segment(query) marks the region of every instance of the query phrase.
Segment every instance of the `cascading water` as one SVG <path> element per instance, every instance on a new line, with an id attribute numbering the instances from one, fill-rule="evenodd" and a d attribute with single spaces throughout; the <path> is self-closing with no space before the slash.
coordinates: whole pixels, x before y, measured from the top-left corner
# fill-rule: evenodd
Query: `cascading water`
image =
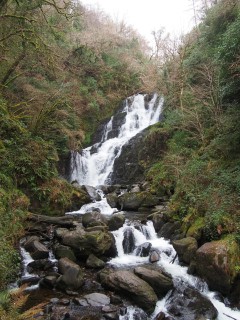
<path id="1" fill-rule="evenodd" d="M 152 222 L 150 221 L 141 228 L 135 226 L 134 222 L 128 222 L 123 225 L 123 227 L 118 230 L 113 232 L 116 242 L 118 256 L 110 261 L 109 264 L 118 267 L 147 264 L 149 257 L 144 257 L 136 256 L 134 251 L 129 254 L 125 254 L 123 246 L 124 232 L 127 228 L 131 227 L 134 237 L 136 247 L 144 243 L 149 242 L 152 246 L 152 248 L 157 249 L 160 253 L 160 259 L 157 264 L 164 270 L 172 275 L 175 287 L 184 285 L 183 283 L 200 291 L 202 295 L 208 298 L 213 304 L 218 311 L 218 315 L 217 319 L 219 320 L 240 319 L 240 311 L 231 309 L 223 304 L 223 303 L 216 298 L 216 293 L 209 291 L 207 284 L 200 279 L 187 273 L 187 268 L 179 265 L 178 259 L 175 259 L 176 252 L 170 243 L 162 238 L 157 238 Z M 167 306 L 168 294 L 162 300 L 158 301 L 155 310 L 150 319 L 155 319 L 159 312 L 165 312 L 167 315 Z M 134 320 L 134 307 L 129 307 L 126 315 L 120 317 L 121 320 Z"/>
<path id="2" fill-rule="evenodd" d="M 156 94 L 154 94 L 151 100 L 147 102 L 144 95 L 138 94 L 125 100 L 125 106 L 121 111 L 123 121 L 117 130 L 118 131 L 115 137 L 110 138 L 113 127 L 114 117 L 111 118 L 104 128 L 100 142 L 97 143 L 81 151 L 81 154 L 77 153 L 72 153 L 71 164 L 71 181 L 77 180 L 80 185 L 87 185 L 96 186 L 106 184 L 110 184 L 110 175 L 112 171 L 115 159 L 120 155 L 122 147 L 133 137 L 147 127 L 154 124 L 159 121 L 159 117 L 162 109 L 163 99 Z"/>

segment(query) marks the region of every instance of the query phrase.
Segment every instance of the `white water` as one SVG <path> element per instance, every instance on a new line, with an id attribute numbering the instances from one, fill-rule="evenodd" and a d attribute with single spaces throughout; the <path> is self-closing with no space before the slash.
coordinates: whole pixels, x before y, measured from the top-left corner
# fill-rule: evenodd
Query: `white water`
<path id="1" fill-rule="evenodd" d="M 79 153 L 73 153 L 71 161 L 71 181 L 77 180 L 80 185 L 87 185 L 96 186 L 105 184 L 109 184 L 109 176 L 112 171 L 115 159 L 120 155 L 122 147 L 134 136 L 149 126 L 158 122 L 162 107 L 163 101 L 161 98 L 157 104 L 158 96 L 156 93 L 148 104 L 146 108 L 145 106 L 144 95 L 138 94 L 126 100 L 126 105 L 122 112 L 126 113 L 125 122 L 120 126 L 118 136 L 108 140 L 108 134 L 112 131 L 113 116 L 106 125 L 101 140 L 101 142 L 82 150 L 81 156 Z M 92 150 L 98 150 L 96 152 Z"/>
<path id="2" fill-rule="evenodd" d="M 177 259 L 172 263 L 176 254 L 175 250 L 170 243 L 162 238 L 157 238 L 152 222 L 149 221 L 145 227 L 148 235 L 149 240 L 143 233 L 134 228 L 134 224 L 130 225 L 133 231 L 136 246 L 145 242 L 149 242 L 152 244 L 152 248 L 158 249 L 160 253 L 160 260 L 157 264 L 164 270 L 172 275 L 174 283 L 178 283 L 181 281 L 195 288 L 210 300 L 218 311 L 218 320 L 228 320 L 232 318 L 240 320 L 240 311 L 231 309 L 227 307 L 221 302 L 216 299 L 214 292 L 209 291 L 207 284 L 202 280 L 197 277 L 187 274 L 187 267 L 180 266 Z M 122 242 L 124 237 L 124 230 L 129 227 L 129 221 L 123 227 L 118 230 L 113 232 L 116 242 L 118 257 L 112 259 L 108 264 L 114 265 L 119 267 L 124 266 L 144 264 L 148 262 L 148 257 L 143 257 L 135 256 L 134 252 L 130 254 L 124 254 Z M 155 310 L 150 319 L 154 319 L 158 313 L 163 312 L 167 313 L 166 306 L 167 296 L 157 303 Z M 133 320 L 134 308 L 129 306 L 127 315 L 121 317 L 120 319 L 124 319 Z"/>
<path id="3" fill-rule="evenodd" d="M 98 189 L 97 191 L 100 196 L 101 196 L 101 200 L 99 201 L 95 201 L 88 204 L 83 205 L 80 209 L 76 211 L 64 213 L 67 214 L 83 214 L 87 212 L 92 212 L 94 208 L 95 209 L 99 209 L 101 213 L 102 213 L 105 215 L 112 215 L 113 213 L 118 211 L 119 210 L 115 208 L 111 208 L 107 201 L 103 191 Z"/>

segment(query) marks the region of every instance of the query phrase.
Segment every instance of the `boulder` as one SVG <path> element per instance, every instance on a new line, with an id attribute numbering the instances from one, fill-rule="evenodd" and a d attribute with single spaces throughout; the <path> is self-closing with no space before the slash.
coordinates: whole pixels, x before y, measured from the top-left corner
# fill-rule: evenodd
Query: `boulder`
<path id="1" fill-rule="evenodd" d="M 137 256 L 146 257 L 149 255 L 152 245 L 150 242 L 146 242 L 140 245 L 135 249 L 135 253 Z"/>
<path id="2" fill-rule="evenodd" d="M 152 221 L 156 232 L 159 232 L 160 230 L 166 222 L 164 219 L 164 215 L 161 213 L 155 212 L 153 213 L 147 217 L 147 219 Z"/>
<path id="3" fill-rule="evenodd" d="M 75 263 L 67 258 L 61 258 L 58 265 L 59 271 L 59 272 L 63 275 L 58 278 L 57 282 L 57 286 L 62 289 L 67 290 L 77 290 L 83 285 L 84 281 L 84 276 L 80 266 Z"/>
<path id="4" fill-rule="evenodd" d="M 188 264 L 192 261 L 191 260 L 195 257 L 195 254 L 198 248 L 198 245 L 196 239 L 192 237 L 189 237 L 178 240 L 176 240 L 172 241 L 172 244 L 178 255 L 180 263 L 181 261 Z"/>
<path id="5" fill-rule="evenodd" d="M 125 216 L 122 214 L 115 214 L 111 216 L 108 222 L 108 226 L 110 231 L 114 231 L 117 230 L 122 227 L 125 222 Z"/>
<path id="6" fill-rule="evenodd" d="M 237 275 L 236 265 L 240 265 L 240 251 L 237 243 L 231 239 L 222 240 L 209 242 L 200 247 L 196 252 L 196 270 L 198 275 L 204 278 L 207 282 L 211 290 L 215 290 L 220 292 L 225 295 L 226 295 L 230 292 L 231 286 L 234 280 Z"/>
<path id="7" fill-rule="evenodd" d="M 176 289 L 175 289 L 166 302 L 166 308 L 170 316 L 173 316 L 174 320 L 213 320 L 217 318 L 218 314 L 217 310 L 212 303 L 212 302 L 202 295 L 196 290 L 192 288 L 188 287 L 189 288 L 184 288 L 184 286 L 180 286 Z"/>
<path id="8" fill-rule="evenodd" d="M 125 254 L 128 254 L 134 251 L 135 247 L 135 238 L 133 233 L 133 229 L 131 227 L 127 227 L 124 231 L 124 238 L 122 243 L 123 245 L 123 249 Z"/>
<path id="9" fill-rule="evenodd" d="M 90 254 L 86 262 L 86 266 L 90 268 L 94 268 L 98 269 L 99 268 L 103 268 L 105 266 L 105 262 L 95 256 L 96 255 Z"/>
<path id="10" fill-rule="evenodd" d="M 115 208 L 119 206 L 118 201 L 118 197 L 116 193 L 109 193 L 111 194 L 107 194 L 106 197 L 107 201 L 111 208 Z"/>
<path id="11" fill-rule="evenodd" d="M 35 260 L 31 262 L 27 265 L 27 269 L 30 273 L 34 271 L 35 270 L 43 270 L 45 271 L 50 269 L 54 267 L 55 265 L 55 263 L 54 262 L 47 259 L 38 259 L 40 260 Z"/>
<path id="12" fill-rule="evenodd" d="M 123 210 L 138 210 L 138 208 L 143 207 L 152 207 L 156 205 L 159 201 L 157 197 L 146 191 L 142 191 L 144 192 L 131 192 L 129 193 L 127 192 L 119 196 L 119 207 Z"/>
<path id="13" fill-rule="evenodd" d="M 181 223 L 177 221 L 178 222 L 168 222 L 164 224 L 158 233 L 158 237 L 164 237 L 162 238 L 173 240 L 176 236 L 176 235 L 180 233 L 180 231 Z"/>
<path id="14" fill-rule="evenodd" d="M 88 212 L 82 215 L 82 223 L 85 228 L 97 226 L 103 226 L 107 225 L 107 219 L 100 213 L 96 211 L 92 211 L 94 212 Z"/>
<path id="15" fill-rule="evenodd" d="M 35 239 L 33 237 L 26 242 L 24 246 L 26 250 L 30 252 L 31 256 L 34 260 L 44 259 L 49 257 L 49 252 L 48 248 L 37 240 L 33 240 Z"/>
<path id="16" fill-rule="evenodd" d="M 158 297 L 163 297 L 167 292 L 173 288 L 173 283 L 172 278 L 165 275 L 159 270 L 153 270 L 149 268 L 145 267 L 137 267 L 134 269 L 134 273 L 149 284 L 154 290 Z"/>
<path id="17" fill-rule="evenodd" d="M 154 262 L 158 262 L 160 259 L 160 253 L 158 249 L 152 248 L 150 251 L 149 258 L 149 262 L 154 263 Z"/>
<path id="18" fill-rule="evenodd" d="M 63 258 L 67 257 L 66 258 L 70 259 L 70 260 L 75 262 L 76 260 L 76 259 L 75 255 L 73 251 L 70 247 L 62 245 L 58 245 L 57 247 L 56 245 L 54 252 L 57 259 Z"/>
<path id="19" fill-rule="evenodd" d="M 82 299 L 75 299 L 75 301 L 77 300 L 78 304 L 82 306 L 88 306 L 95 307 L 106 306 L 110 304 L 110 298 L 104 294 L 98 293 L 93 293 L 86 295 L 81 298 Z"/>
<path id="20" fill-rule="evenodd" d="M 114 238 L 110 232 L 102 231 L 95 231 L 87 232 L 80 228 L 75 229 L 77 230 L 70 231 L 62 237 L 62 244 L 69 246 L 74 249 L 76 249 L 77 253 L 84 256 L 88 256 L 92 253 L 97 255 L 101 255 L 108 251 L 113 245 Z"/>
<path id="21" fill-rule="evenodd" d="M 124 270 L 118 270 L 116 271 L 108 269 L 104 269 L 99 275 L 100 280 L 103 285 L 109 288 L 114 290 L 119 291 L 125 294 L 144 310 L 150 313 L 154 311 L 155 305 L 157 301 L 157 297 L 152 287 L 148 283 L 136 276 L 133 272 Z"/>
<path id="22" fill-rule="evenodd" d="M 84 185 L 83 187 L 89 196 L 92 201 L 100 201 L 101 199 L 101 197 L 97 191 L 97 189 L 95 187 L 87 185 Z"/>
<path id="23" fill-rule="evenodd" d="M 51 288 L 51 289 L 55 287 L 57 283 L 57 280 L 59 276 L 57 275 L 48 275 L 44 277 L 40 280 L 39 285 L 41 287 L 47 288 Z"/>

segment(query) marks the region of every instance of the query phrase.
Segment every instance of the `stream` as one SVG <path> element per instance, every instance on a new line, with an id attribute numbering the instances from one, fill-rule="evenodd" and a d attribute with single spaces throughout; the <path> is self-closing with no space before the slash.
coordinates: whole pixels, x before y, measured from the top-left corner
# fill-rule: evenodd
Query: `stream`
<path id="1" fill-rule="evenodd" d="M 105 185 L 111 185 L 111 176 L 115 160 L 121 153 L 122 147 L 133 137 L 146 128 L 158 122 L 160 117 L 163 103 L 163 99 L 156 94 L 150 96 L 139 94 L 134 96 L 127 98 L 122 108 L 104 126 L 97 143 L 85 149 L 80 153 L 72 152 L 71 163 L 71 181 L 76 181 L 81 185 L 87 185 L 95 187 L 101 200 L 96 200 L 89 204 L 85 205 L 77 211 L 65 213 L 68 215 L 81 215 L 96 209 L 104 215 L 110 216 L 117 212 L 118 208 L 111 208 L 108 203 L 105 195 L 100 186 Z M 190 287 L 196 289 L 205 297 L 210 300 L 218 312 L 218 320 L 240 319 L 240 311 L 229 308 L 226 301 L 219 299 L 219 295 L 215 292 L 209 291 L 207 284 L 199 278 L 188 274 L 188 268 L 181 265 L 176 257 L 176 252 L 169 241 L 158 236 L 151 221 L 143 223 L 131 213 L 123 212 L 126 217 L 126 221 L 122 227 L 112 233 L 115 239 L 117 251 L 117 256 L 109 260 L 107 264 L 117 269 L 128 268 L 150 264 L 148 256 L 143 257 L 137 248 L 143 244 L 148 243 L 159 253 L 160 258 L 156 265 L 172 276 L 174 287 L 181 291 L 184 288 Z M 157 302 L 154 312 L 147 319 L 155 319 L 160 312 L 164 312 L 168 316 L 168 305 L 169 293 Z M 27 265 L 32 261 L 31 257 L 21 246 L 21 252 L 24 263 L 23 274 L 22 278 L 32 277 L 34 275 L 28 273 Z M 119 320 L 130 320 L 143 319 L 135 316 L 136 307 L 129 305 L 125 314 L 119 316 Z M 51 255 L 50 260 L 55 261 L 55 257 Z M 119 117 L 122 121 L 119 125 Z"/>

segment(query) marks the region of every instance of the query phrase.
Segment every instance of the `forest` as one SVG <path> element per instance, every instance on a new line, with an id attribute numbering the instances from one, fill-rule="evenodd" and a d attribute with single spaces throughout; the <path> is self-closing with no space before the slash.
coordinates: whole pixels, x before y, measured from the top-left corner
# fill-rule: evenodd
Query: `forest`
<path id="1" fill-rule="evenodd" d="M 0 0 L 0 225 L 0 318 L 6 320 L 32 318 L 20 312 L 25 299 L 7 294 L 7 287 L 19 274 L 21 260 L 17 249 L 19 240 L 25 233 L 25 222 L 30 212 L 55 217 L 85 203 L 85 196 L 65 179 L 64 165 L 69 158 L 69 152 L 79 150 L 90 144 L 92 136 L 101 122 L 111 116 L 124 98 L 139 92 L 149 93 L 157 92 L 164 97 L 164 107 L 163 120 L 151 128 L 145 143 L 158 146 L 164 140 L 164 146 L 151 160 L 143 162 L 145 178 L 150 184 L 152 192 L 157 195 L 163 193 L 169 197 L 169 210 L 167 214 L 169 219 L 181 222 L 181 230 L 188 236 L 195 236 L 202 244 L 214 240 L 221 240 L 229 243 L 231 248 L 233 277 L 240 278 L 240 58 L 240 2 L 236 0 L 202 1 L 199 22 L 192 31 L 176 40 L 171 39 L 163 30 L 154 32 L 155 48 L 151 49 L 145 39 L 123 21 L 115 22 L 102 11 L 84 7 L 80 2 L 68 0 Z"/>

